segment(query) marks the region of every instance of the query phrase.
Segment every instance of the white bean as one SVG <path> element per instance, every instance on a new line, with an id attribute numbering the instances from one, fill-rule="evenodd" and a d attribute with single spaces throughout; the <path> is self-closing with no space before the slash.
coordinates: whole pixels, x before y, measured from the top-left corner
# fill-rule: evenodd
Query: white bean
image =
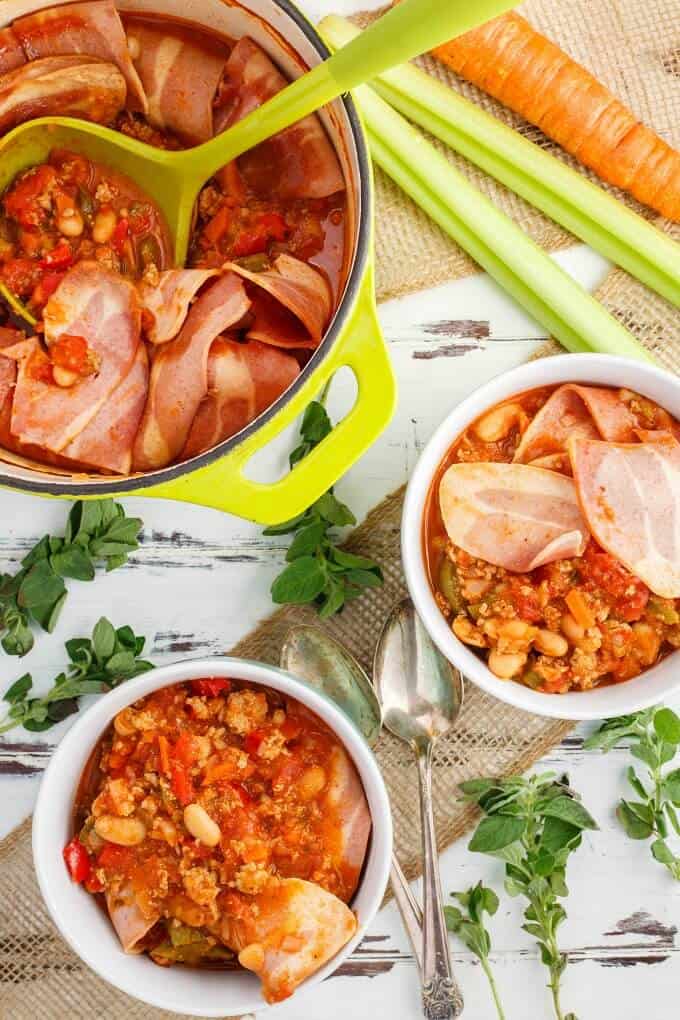
<path id="1" fill-rule="evenodd" d="M 142 821 L 134 817 L 118 817 L 111 815 L 104 815 L 97 818 L 94 828 L 97 834 L 103 839 L 121 846 L 132 846 L 137 845 L 145 839 L 147 830 Z"/>
<path id="2" fill-rule="evenodd" d="M 57 365 L 53 365 L 52 370 L 52 375 L 55 383 L 62 388 L 68 388 L 74 385 L 78 379 L 78 375 L 74 372 Z"/>
<path id="3" fill-rule="evenodd" d="M 218 825 L 209 815 L 202 806 L 196 803 L 192 803 L 185 807 L 183 817 L 185 826 L 191 835 L 206 846 L 213 847 L 219 843 L 221 838 L 221 831 Z"/>
<path id="4" fill-rule="evenodd" d="M 568 643 L 565 637 L 545 628 L 538 631 L 533 640 L 534 647 L 540 652 L 548 656 L 557 657 L 565 655 L 568 650 Z"/>
<path id="5" fill-rule="evenodd" d="M 585 628 L 577 622 L 573 616 L 569 613 L 565 613 L 561 620 L 561 628 L 564 635 L 572 644 L 576 645 L 585 638 Z"/>
<path id="6" fill-rule="evenodd" d="M 517 675 L 527 661 L 527 655 L 522 653 L 510 654 L 501 654 L 494 650 L 489 654 L 488 663 L 489 669 L 497 676 L 502 679 L 510 679 Z"/>
<path id="7" fill-rule="evenodd" d="M 302 800 L 306 801 L 311 800 L 321 792 L 325 786 L 327 781 L 327 777 L 323 768 L 318 765 L 313 765 L 308 767 L 297 782 L 297 791 Z"/>
<path id="8" fill-rule="evenodd" d="M 485 638 L 479 629 L 472 622 L 467 616 L 461 614 L 454 619 L 452 629 L 457 638 L 464 643 L 472 646 L 482 648 L 486 646 Z"/>
<path id="9" fill-rule="evenodd" d="M 485 442 L 495 442 L 505 438 L 516 423 L 521 423 L 527 418 L 520 404 L 506 404 L 495 408 L 478 421 L 474 427 L 478 438 Z"/>
<path id="10" fill-rule="evenodd" d="M 105 244 L 110 240 L 116 226 L 117 218 L 114 210 L 109 208 L 99 210 L 95 218 L 92 231 L 92 238 L 98 244 Z"/>
<path id="11" fill-rule="evenodd" d="M 78 237 L 83 233 L 84 227 L 84 222 L 82 217 L 78 211 L 74 208 L 64 212 L 59 216 L 56 223 L 57 227 L 61 234 L 67 237 Z"/>

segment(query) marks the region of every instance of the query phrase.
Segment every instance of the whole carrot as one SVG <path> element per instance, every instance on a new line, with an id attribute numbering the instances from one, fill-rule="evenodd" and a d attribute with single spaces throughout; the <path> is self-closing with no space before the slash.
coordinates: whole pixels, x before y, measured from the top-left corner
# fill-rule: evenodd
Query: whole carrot
<path id="1" fill-rule="evenodd" d="M 514 12 L 509 12 L 457 38 L 433 51 L 434 55 L 458 74 L 534 124 L 602 179 L 628 192 L 641 202 L 674 221 L 680 221 L 680 154 L 635 118 L 634 114 L 589 72 Z"/>

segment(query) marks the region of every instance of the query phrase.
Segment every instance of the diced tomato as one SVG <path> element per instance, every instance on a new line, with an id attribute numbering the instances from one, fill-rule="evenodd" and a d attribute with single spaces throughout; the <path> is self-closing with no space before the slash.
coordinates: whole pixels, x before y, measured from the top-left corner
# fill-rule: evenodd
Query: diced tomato
<path id="1" fill-rule="evenodd" d="M 32 300 L 34 304 L 42 304 L 55 292 L 65 275 L 65 271 L 49 271 L 44 274 L 32 296 Z M 39 295 L 36 295 L 36 291 L 39 291 Z M 39 296 L 42 300 L 37 300 Z"/>
<path id="2" fill-rule="evenodd" d="M 284 240 L 287 234 L 287 228 L 284 218 L 278 213 L 270 212 L 258 215 L 255 219 L 253 226 L 239 231 L 232 246 L 232 253 L 234 257 L 243 257 L 264 252 L 270 240 Z"/>
<path id="3" fill-rule="evenodd" d="M 43 269 L 60 270 L 64 270 L 71 266 L 74 260 L 72 251 L 67 242 L 61 241 L 53 250 L 49 252 L 41 259 L 39 264 Z"/>
<path id="4" fill-rule="evenodd" d="M 614 601 L 613 607 L 615 614 L 627 622 L 639 620 L 649 599 L 650 593 L 648 588 L 641 580 L 631 573 L 615 558 L 591 541 L 587 547 L 579 567 L 584 579 L 613 597 Z"/>
<path id="5" fill-rule="evenodd" d="M 102 893 L 105 887 L 93 871 L 85 881 L 84 885 L 88 892 L 93 893 Z"/>
<path id="6" fill-rule="evenodd" d="M 82 155 L 66 150 L 57 149 L 52 151 L 50 155 L 50 162 L 56 167 L 61 178 L 73 184 L 82 186 L 90 183 L 93 169 L 92 164 Z"/>
<path id="7" fill-rule="evenodd" d="M 40 248 L 43 242 L 42 234 L 34 228 L 21 228 L 18 234 L 18 241 L 23 253 L 29 256 L 34 255 Z"/>
<path id="8" fill-rule="evenodd" d="M 204 678 L 192 680 L 191 685 L 192 693 L 198 696 L 213 697 L 231 689 L 231 682 L 228 678 L 214 677 L 212 678 Z"/>
<path id="9" fill-rule="evenodd" d="M 41 274 L 41 270 L 38 264 L 29 258 L 15 258 L 8 261 L 2 266 L 2 277 L 9 290 L 18 297 L 28 296 L 39 281 Z"/>
<path id="10" fill-rule="evenodd" d="M 288 229 L 285 219 L 280 213 L 273 211 L 260 214 L 256 220 L 258 225 L 264 228 L 270 238 L 277 241 L 283 241 L 287 235 Z"/>
<path id="11" fill-rule="evenodd" d="M 153 213 L 151 207 L 146 205 L 140 205 L 130 211 L 128 219 L 129 229 L 130 233 L 136 236 L 141 236 L 150 232 L 153 225 Z"/>
<path id="12" fill-rule="evenodd" d="M 42 348 L 37 347 L 31 356 L 26 368 L 27 375 L 33 379 L 47 383 L 53 383 L 54 379 L 52 369 L 52 362 Z"/>
<path id="13" fill-rule="evenodd" d="M 134 861 L 134 856 L 130 848 L 121 846 L 108 842 L 106 842 L 100 851 L 97 858 L 97 866 L 112 871 L 124 872 Z"/>
<path id="14" fill-rule="evenodd" d="M 171 777 L 171 787 L 174 794 L 177 799 L 182 806 L 186 806 L 194 800 L 194 791 L 190 776 L 186 767 L 178 762 L 173 762 L 170 769 Z"/>
<path id="15" fill-rule="evenodd" d="M 520 577 L 511 577 L 507 583 L 508 593 L 507 598 L 515 607 L 520 618 L 525 622 L 534 623 L 540 620 L 542 616 L 542 612 L 537 591 L 530 583 Z"/>
<path id="16" fill-rule="evenodd" d="M 245 807 L 253 803 L 251 796 L 243 784 L 237 781 L 233 781 L 229 785 L 238 795 L 242 805 Z"/>
<path id="17" fill-rule="evenodd" d="M 7 215 L 16 220 L 24 227 L 37 226 L 44 222 L 48 212 L 37 200 L 48 193 L 57 176 L 54 168 L 48 165 L 41 165 L 37 169 L 30 171 L 4 196 L 3 203 Z"/>
<path id="18" fill-rule="evenodd" d="M 80 841 L 78 837 L 74 837 L 63 850 L 63 857 L 73 882 L 82 883 L 90 876 L 91 870 L 91 864 L 89 855 L 85 847 Z"/>
<path id="19" fill-rule="evenodd" d="M 261 730 L 255 730 L 245 736 L 244 741 L 244 748 L 248 754 L 256 755 L 266 735 L 265 731 Z"/>
<path id="20" fill-rule="evenodd" d="M 97 366 L 94 354 L 84 337 L 64 333 L 59 338 L 50 348 L 50 353 L 53 363 L 58 366 L 82 376 L 93 374 Z"/>
<path id="21" fill-rule="evenodd" d="M 195 762 L 197 755 L 196 747 L 193 735 L 187 732 L 183 732 L 179 737 L 173 746 L 171 753 L 173 758 L 177 760 L 186 766 L 190 766 Z"/>
<path id="22" fill-rule="evenodd" d="M 300 721 L 293 716 L 288 715 L 281 725 L 280 730 L 284 737 L 288 741 L 295 740 L 300 734 L 302 730 L 302 725 Z"/>
<path id="23" fill-rule="evenodd" d="M 114 229 L 111 239 L 111 246 L 117 254 L 122 255 L 125 253 L 126 243 L 129 238 L 129 220 L 126 218 L 121 218 Z"/>

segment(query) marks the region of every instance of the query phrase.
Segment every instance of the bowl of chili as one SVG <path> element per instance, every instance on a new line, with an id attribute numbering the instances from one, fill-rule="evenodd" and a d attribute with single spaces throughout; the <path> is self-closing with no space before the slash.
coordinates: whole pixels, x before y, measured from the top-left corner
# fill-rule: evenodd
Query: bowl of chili
<path id="1" fill-rule="evenodd" d="M 585 354 L 552 357 L 524 365 L 481 387 L 455 408 L 435 432 L 418 461 L 407 490 L 401 534 L 404 569 L 413 600 L 438 648 L 472 681 L 492 695 L 526 711 L 557 718 L 596 719 L 633 712 L 663 700 L 680 688 L 674 653 L 680 645 L 680 543 L 677 536 L 680 456 L 680 381 L 663 369 L 617 357 Z"/>
<path id="2" fill-rule="evenodd" d="M 371 173 L 365 138 L 351 97 L 343 97 L 310 119 L 246 154 L 211 181 L 200 196 L 187 271 L 207 273 L 192 311 L 205 297 L 209 315 L 211 295 L 234 305 L 233 321 L 218 323 L 207 366 L 197 357 L 190 396 L 172 349 L 186 332 L 166 343 L 143 309 L 141 346 L 152 364 L 145 408 L 131 398 L 126 421 L 111 422 L 112 396 L 129 376 L 115 376 L 107 351 L 60 350 L 56 373 L 69 398 L 54 385 L 49 327 L 38 342 L 43 374 L 33 382 L 20 367 L 15 382 L 27 399 L 14 398 L 11 357 L 24 366 L 27 354 L 21 347 L 1 359 L 0 484 L 46 496 L 89 497 L 128 493 L 184 500 L 222 509 L 264 523 L 277 523 L 301 512 L 344 473 L 386 426 L 395 405 L 395 383 L 377 319 L 373 289 Z M 328 53 L 318 33 L 288 0 L 207 0 L 188 9 L 178 0 L 92 0 L 58 5 L 48 0 L 7 0 L 0 23 L 0 72 L 9 98 L 0 121 L 0 192 L 13 194 L 25 171 L 52 165 L 55 151 L 78 150 L 67 128 L 52 128 L 29 150 L 11 145 L 11 129 L 20 121 L 56 112 L 99 121 L 153 145 L 189 147 L 224 129 Z M 16 202 L 0 218 L 0 285 L 22 299 L 35 319 L 49 321 L 50 300 L 65 274 L 90 272 L 93 257 L 115 265 L 134 286 L 146 272 L 169 270 L 161 236 L 135 209 L 155 210 L 145 201 L 111 203 L 97 189 L 61 181 L 61 214 L 57 208 L 45 244 Z M 333 431 L 295 470 L 269 485 L 246 476 L 251 458 L 293 422 L 340 367 L 349 367 L 359 383 L 355 405 Z M 87 443 L 87 457 L 75 432 L 87 420 L 98 434 L 106 427 L 117 443 L 137 433 L 131 455 L 112 463 L 107 449 Z M 21 415 L 21 406 L 54 407 L 58 420 L 37 424 Z M 157 317 L 171 302 L 166 285 L 150 311 Z M 53 196 L 35 193 L 37 216 L 42 217 Z M 73 391 L 94 390 L 83 411 Z M 124 368 L 141 376 L 146 368 L 129 357 Z M 34 399 L 36 386 L 49 390 L 49 401 Z M 122 287 L 115 300 L 129 303 L 131 289 Z M 0 334 L 0 349 L 16 348 L 12 339 Z M 22 102 L 28 86 L 35 108 Z M 94 385 L 109 371 L 111 385 Z"/>
<path id="3" fill-rule="evenodd" d="M 381 904 L 389 873 L 392 837 L 389 801 L 378 766 L 362 735 L 333 703 L 279 668 L 223 657 L 189 660 L 156 669 L 101 698 L 78 721 L 60 744 L 43 778 L 34 817 L 33 850 L 39 885 L 55 924 L 76 953 L 107 982 L 152 1005 L 184 1014 L 214 1017 L 256 1011 L 332 974 L 355 948 Z"/>

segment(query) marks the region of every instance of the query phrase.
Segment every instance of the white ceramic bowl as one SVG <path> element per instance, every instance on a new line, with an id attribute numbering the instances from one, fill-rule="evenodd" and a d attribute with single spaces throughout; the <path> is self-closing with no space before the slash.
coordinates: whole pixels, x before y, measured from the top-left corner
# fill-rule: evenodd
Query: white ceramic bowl
<path id="1" fill-rule="evenodd" d="M 426 574 L 422 536 L 424 506 L 433 477 L 452 444 L 468 425 L 488 409 L 512 396 L 540 386 L 572 382 L 630 388 L 653 400 L 680 419 L 680 378 L 650 364 L 607 355 L 579 354 L 540 359 L 517 368 L 482 386 L 455 408 L 436 431 L 420 456 L 407 490 L 402 523 L 402 554 L 407 583 L 416 608 L 432 638 L 443 653 L 464 675 L 490 694 L 514 706 L 539 715 L 574 720 L 599 719 L 630 713 L 659 702 L 680 690 L 680 674 L 675 653 L 634 679 L 590 691 L 561 694 L 540 693 L 513 681 L 499 680 L 472 650 L 456 638 L 436 604 Z"/>
<path id="2" fill-rule="evenodd" d="M 71 838 L 74 797 L 83 769 L 97 742 L 120 709 L 155 690 L 202 675 L 237 678 L 266 686 L 292 696 L 318 715 L 340 739 L 360 773 L 372 819 L 372 834 L 359 888 L 350 904 L 358 918 L 358 931 L 351 941 L 295 993 L 296 997 L 334 972 L 355 948 L 380 906 L 388 879 L 392 842 L 391 817 L 387 793 L 377 763 L 359 731 L 332 702 L 283 671 L 266 665 L 232 657 L 190 659 L 160 668 L 128 682 L 101 698 L 76 722 L 57 749 L 44 775 L 33 820 L 33 854 L 40 889 L 52 918 L 69 945 L 97 974 L 124 992 L 159 1008 L 200 1017 L 223 1017 L 264 1010 L 267 1005 L 260 992 L 258 978 L 245 971 L 213 971 L 183 968 L 160 968 L 144 955 L 124 955 L 109 919 L 91 895 L 70 879 L 62 859 L 62 849 Z"/>

